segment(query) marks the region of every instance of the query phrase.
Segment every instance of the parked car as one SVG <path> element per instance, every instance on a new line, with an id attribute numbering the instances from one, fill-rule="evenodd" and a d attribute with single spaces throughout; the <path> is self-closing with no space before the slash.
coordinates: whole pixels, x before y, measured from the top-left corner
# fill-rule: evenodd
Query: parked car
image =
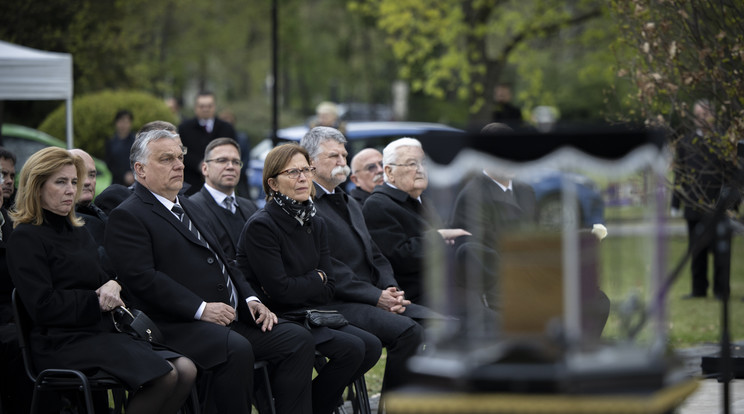
<path id="1" fill-rule="evenodd" d="M 541 224 L 548 226 L 559 226 L 563 221 L 562 189 L 568 184 L 575 184 L 578 200 L 580 227 L 591 228 L 594 223 L 604 223 L 604 203 L 601 195 L 596 186 L 589 178 L 579 174 L 552 170 L 531 175 L 527 182 L 535 188 L 538 218 Z M 370 147 L 378 148 L 380 151 L 390 142 L 401 137 L 413 137 L 421 140 L 425 150 L 427 146 L 426 133 L 451 132 L 455 135 L 465 133 L 462 130 L 438 123 L 370 121 L 360 122 L 349 121 L 346 125 L 348 161 L 360 150 Z M 261 206 L 265 196 L 262 190 L 262 173 L 265 156 L 272 147 L 271 140 L 266 139 L 252 149 L 248 180 L 252 198 Z M 299 142 L 309 128 L 305 124 L 277 130 L 277 136 L 280 141 L 290 141 Z M 353 188 L 353 183 L 346 181 L 347 190 Z M 448 217 L 448 209 L 440 211 L 444 217 Z"/>
<path id="2" fill-rule="evenodd" d="M 3 146 L 15 154 L 17 159 L 16 164 L 16 172 L 19 173 L 28 158 L 36 152 L 46 147 L 53 146 L 66 148 L 65 142 L 41 131 L 23 126 L 12 124 L 2 124 L 2 138 Z M 96 194 L 98 194 L 111 184 L 112 176 L 105 162 L 94 157 L 94 161 L 97 169 Z M 18 173 L 15 177 L 19 177 Z"/>

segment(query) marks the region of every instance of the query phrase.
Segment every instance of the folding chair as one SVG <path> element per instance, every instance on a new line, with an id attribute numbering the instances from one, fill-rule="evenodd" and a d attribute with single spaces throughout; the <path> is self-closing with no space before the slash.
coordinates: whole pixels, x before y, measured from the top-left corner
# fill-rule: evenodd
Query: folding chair
<path id="1" fill-rule="evenodd" d="M 63 369 L 47 369 L 37 373 L 32 360 L 29 345 L 29 334 L 33 324 L 31 319 L 17 294 L 15 288 L 12 293 L 12 302 L 15 322 L 18 335 L 18 342 L 21 349 L 26 373 L 34 384 L 34 388 L 31 407 L 31 413 L 37 413 L 40 394 L 47 391 L 77 391 L 82 393 L 86 411 L 90 414 L 95 414 L 92 396 L 92 391 L 105 390 L 119 390 L 123 393 L 125 389 L 123 384 L 113 377 L 103 374 L 97 374 L 93 376 L 88 376 L 77 370 Z M 116 407 L 117 412 L 121 412 L 121 407 Z"/>

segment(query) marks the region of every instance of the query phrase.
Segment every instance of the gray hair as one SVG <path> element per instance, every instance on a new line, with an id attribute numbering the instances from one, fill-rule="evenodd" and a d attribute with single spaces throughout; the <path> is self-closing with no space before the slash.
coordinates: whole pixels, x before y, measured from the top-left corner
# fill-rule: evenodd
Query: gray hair
<path id="1" fill-rule="evenodd" d="M 397 152 L 398 148 L 405 147 L 409 146 L 422 148 L 421 142 L 415 138 L 407 137 L 403 137 L 389 143 L 383 150 L 383 158 L 382 160 L 383 164 L 383 168 L 388 165 L 397 163 L 397 159 L 398 155 Z M 388 183 L 388 178 L 387 174 L 384 174 L 384 181 Z M 395 168 L 395 166 L 391 166 L 391 168 Z"/>
<path id="2" fill-rule="evenodd" d="M 308 151 L 311 160 L 315 160 L 320 154 L 320 144 L 327 140 L 333 140 L 346 145 L 347 140 L 344 136 L 338 129 L 330 127 L 319 126 L 311 129 L 304 135 L 299 144 Z"/>
<path id="3" fill-rule="evenodd" d="M 134 165 L 137 161 L 142 164 L 146 164 L 147 159 L 150 155 L 150 151 L 148 147 L 148 144 L 163 138 L 174 139 L 180 139 L 180 137 L 177 133 L 162 129 L 156 129 L 152 130 L 149 130 L 145 132 L 139 132 L 136 136 L 135 140 L 130 150 L 130 167 L 134 172 Z"/>

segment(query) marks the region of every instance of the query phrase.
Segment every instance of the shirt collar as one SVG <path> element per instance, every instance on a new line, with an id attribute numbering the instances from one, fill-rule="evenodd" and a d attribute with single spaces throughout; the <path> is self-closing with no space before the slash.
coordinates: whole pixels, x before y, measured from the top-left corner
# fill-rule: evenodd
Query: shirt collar
<path id="1" fill-rule="evenodd" d="M 209 193 L 213 198 L 218 205 L 223 206 L 224 200 L 227 196 L 229 196 L 220 191 L 211 187 L 205 182 L 204 187 Z M 235 201 L 236 199 L 234 191 L 229 195 L 233 197 L 233 203 L 235 206 L 236 202 Z"/>
<path id="2" fill-rule="evenodd" d="M 178 215 L 177 215 L 171 211 L 172 207 L 176 204 L 178 204 L 178 196 L 176 197 L 176 201 L 175 203 L 162 196 L 157 194 L 153 192 L 151 192 L 153 195 L 164 207 L 178 218 Z"/>
<path id="3" fill-rule="evenodd" d="M 504 191 L 513 190 L 512 181 L 513 180 L 509 180 L 509 182 L 507 186 L 505 186 L 491 177 L 485 170 L 483 170 L 483 174 L 495 183 Z"/>

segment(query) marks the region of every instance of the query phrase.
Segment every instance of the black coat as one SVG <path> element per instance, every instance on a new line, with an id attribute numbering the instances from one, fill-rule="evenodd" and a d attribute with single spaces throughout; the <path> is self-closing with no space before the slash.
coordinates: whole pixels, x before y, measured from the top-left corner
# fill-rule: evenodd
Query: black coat
<path id="1" fill-rule="evenodd" d="M 351 195 L 354 199 L 358 201 L 360 205 L 363 205 L 366 200 L 366 199 L 372 194 L 358 187 L 354 187 L 350 192 L 349 195 Z"/>
<path id="2" fill-rule="evenodd" d="M 721 195 L 721 190 L 729 182 L 734 166 L 729 162 L 721 158 L 720 154 L 722 146 L 713 145 L 710 141 L 711 137 L 705 137 L 694 134 L 683 137 L 676 145 L 674 187 L 671 204 L 672 208 L 679 208 L 684 203 L 684 217 L 688 220 L 701 220 L 705 216 L 713 211 Z M 739 200 L 735 200 L 734 207 L 738 204 Z"/>
<path id="3" fill-rule="evenodd" d="M 13 316 L 11 298 L 11 294 L 14 287 L 7 266 L 6 252 L 7 244 L 13 229 L 13 225 L 5 208 L 0 208 L 0 212 L 5 220 L 1 227 L 2 235 L 0 239 L 0 325 L 6 324 L 13 321 Z"/>
<path id="4" fill-rule="evenodd" d="M 328 227 L 328 237 L 334 276 L 336 280 L 335 299 L 344 302 L 355 302 L 376 305 L 383 289 L 393 286 L 398 287 L 391 265 L 374 242 L 366 225 L 360 204 L 337 187 L 334 194 L 328 194 L 316 183 L 315 202 L 318 216 L 323 217 Z"/>
<path id="5" fill-rule="evenodd" d="M 191 186 L 187 191 L 187 196 L 196 193 L 203 183 L 203 176 L 201 170 L 201 163 L 203 159 L 205 150 L 209 142 L 215 139 L 224 137 L 236 139 L 236 132 L 231 124 L 217 118 L 214 119 L 214 125 L 211 133 L 208 133 L 204 127 L 200 125 L 197 118 L 192 118 L 181 123 L 178 127 L 178 132 L 181 138 L 182 144 L 187 147 L 188 151 L 184 160 L 185 166 L 184 181 Z"/>
<path id="6" fill-rule="evenodd" d="M 236 256 L 238 240 L 242 231 L 242 225 L 238 228 L 233 228 L 225 215 L 225 208 L 217 204 L 215 200 L 206 188 L 202 187 L 200 191 L 188 198 L 203 211 L 208 220 L 207 224 L 218 238 L 221 246 L 227 257 L 232 258 Z M 254 202 L 246 198 L 240 197 L 236 197 L 238 208 L 235 213 L 240 217 L 243 223 L 255 213 L 258 209 Z"/>
<path id="7" fill-rule="evenodd" d="M 244 299 L 255 294 L 238 269 L 232 267 L 219 246 L 219 242 L 206 225 L 200 209 L 184 197 L 179 198 L 179 203 L 199 231 L 212 248 L 213 252 L 200 241 L 145 187 L 137 182 L 133 195 L 111 212 L 106 232 L 105 246 L 118 275 L 129 287 L 137 301 L 137 305 L 155 321 L 166 339 L 166 344 L 188 356 L 203 368 L 210 368 L 226 360 L 228 328 L 212 323 L 193 319 L 202 302 L 221 302 L 229 304 L 229 294 L 216 255 L 226 264 L 239 297 L 238 318 L 245 321 L 252 320 Z"/>
<path id="8" fill-rule="evenodd" d="M 496 183 L 489 177 L 483 174 L 479 174 L 469 181 L 457 196 L 454 206 L 451 227 L 465 229 L 473 234 L 473 238 L 463 238 L 462 242 L 475 240 L 487 246 L 495 248 L 498 238 L 503 232 L 521 225 L 535 224 L 537 220 L 535 192 L 532 187 L 526 184 L 513 181 L 512 186 L 513 195 L 509 195 Z"/>
<path id="9" fill-rule="evenodd" d="M 374 241 L 391 264 L 396 278 L 407 298 L 417 303 L 422 295 L 423 262 L 425 255 L 425 242 L 427 238 L 434 237 L 442 238 L 436 233 L 437 229 L 431 225 L 428 218 L 436 215 L 433 209 L 426 207 L 427 200 L 423 200 L 423 205 L 403 191 L 384 184 L 376 187 L 372 194 L 364 203 L 363 212 L 367 226 Z"/>
<path id="10" fill-rule="evenodd" d="M 83 227 L 73 227 L 67 218 L 46 211 L 43 225 L 21 224 L 14 230 L 8 244 L 8 264 L 16 289 L 34 324 L 30 337 L 32 353 L 37 369 L 58 368 L 76 369 L 91 372 L 101 369 L 120 379 L 133 389 L 170 371 L 171 367 L 164 359 L 153 352 L 150 344 L 125 334 L 115 333 L 108 313 L 102 313 L 95 290 L 109 280 L 99 265 L 96 253 L 96 244 L 88 232 Z"/>
<path id="11" fill-rule="evenodd" d="M 334 296 L 334 276 L 330 261 L 325 224 L 322 218 L 316 216 L 303 226 L 295 218 L 291 217 L 274 202 L 270 201 L 247 221 L 238 244 L 237 262 L 238 266 L 263 302 L 278 314 L 291 310 L 310 308 L 328 304 Z M 317 269 L 323 270 L 327 277 L 327 283 L 323 283 Z"/>

